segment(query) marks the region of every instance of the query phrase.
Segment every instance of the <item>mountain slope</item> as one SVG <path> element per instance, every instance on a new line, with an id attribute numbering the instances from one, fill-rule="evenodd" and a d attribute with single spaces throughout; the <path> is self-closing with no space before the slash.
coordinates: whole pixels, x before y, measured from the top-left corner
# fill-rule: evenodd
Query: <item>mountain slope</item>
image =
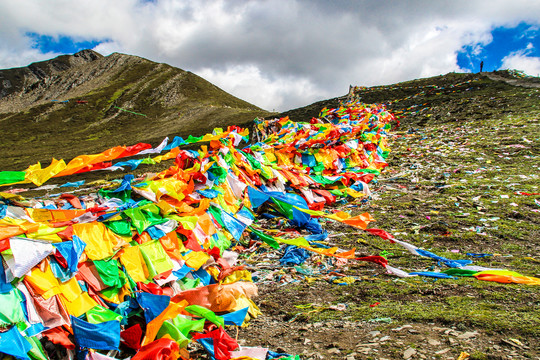
<path id="1" fill-rule="evenodd" d="M 451 74 L 392 85 L 358 89 L 356 93 L 365 103 L 383 102 L 398 115 L 401 125 L 391 132 L 389 146 L 391 150 L 383 174 L 370 184 L 372 195 L 369 201 L 353 200 L 336 208 L 355 215 L 367 212 L 375 218 L 375 227 L 387 231 L 400 240 L 444 258 L 472 262 L 472 266 L 511 270 L 527 276 L 540 277 L 540 191 L 538 170 L 540 154 L 540 91 L 537 78 L 522 78 L 510 72 L 475 74 Z M 455 359 L 459 358 L 482 359 L 540 359 L 538 340 L 540 333 L 540 286 L 476 281 L 475 277 L 429 278 L 430 272 L 446 271 L 450 274 L 455 270 L 438 260 L 414 256 L 397 244 L 343 226 L 327 223 L 324 229 L 330 233 L 328 245 L 348 249 L 353 248 L 364 257 L 375 254 L 386 257 L 390 266 L 411 272 L 420 272 L 422 277 L 397 278 L 377 269 L 350 261 L 333 268 L 319 258 L 294 267 L 265 268 L 257 302 L 265 316 L 254 320 L 239 336 L 248 339 L 245 346 L 281 347 L 286 353 L 305 354 L 306 359 Z M 337 97 L 285 113 L 294 120 L 315 117 L 322 106 L 335 107 L 338 103 Z"/>
<path id="2" fill-rule="evenodd" d="M 91 50 L 84 50 L 72 55 L 63 55 L 51 60 L 33 63 L 26 67 L 0 70 L 0 99 L 7 97 L 13 99 L 14 97 L 19 98 L 26 98 L 26 105 L 29 105 L 28 100 L 31 100 L 31 92 L 35 95 L 40 93 L 36 91 L 32 91 L 40 87 L 44 87 L 48 85 L 54 77 L 69 69 L 90 63 L 91 62 L 103 58 L 103 56 Z M 19 108 L 25 104 L 24 100 L 18 104 Z M 9 102 L 4 102 L 0 105 L 6 106 Z M 13 104 L 13 111 L 18 106 Z M 0 112 L 4 112 L 2 108 L 0 108 Z"/>
<path id="3" fill-rule="evenodd" d="M 368 104 L 375 103 L 383 103 L 402 120 L 403 125 L 409 127 L 470 118 L 482 118 L 497 114 L 506 114 L 519 112 L 537 104 L 537 98 L 526 98 L 516 95 L 516 89 L 533 88 L 538 88 L 540 84 L 539 78 L 517 76 L 513 71 L 498 71 L 491 73 L 470 74 L 460 73 L 453 73 L 422 79 L 418 79 L 386 86 L 360 87 L 355 92 L 355 97 Z M 338 106 L 340 100 L 344 100 L 347 96 L 343 96 L 317 102 L 304 107 L 283 112 L 277 116 L 289 116 L 293 122 L 317 117 L 322 107 L 334 108 Z"/>
<path id="4" fill-rule="evenodd" d="M 90 50 L 86 50 L 77 54 L 62 56 L 52 60 L 33 64 L 25 68 L 0 70 L 0 125 L 1 139 L 0 150 L 4 156 L 0 159 L 0 170 L 19 170 L 37 161 L 48 162 L 52 157 L 68 159 L 80 154 L 99 152 L 116 145 L 129 145 L 139 142 L 159 143 L 165 136 L 196 136 L 209 132 L 216 127 L 247 124 L 258 116 L 264 116 L 269 113 L 229 94 L 194 74 L 165 64 L 156 63 L 139 57 L 115 53 L 105 57 Z"/>

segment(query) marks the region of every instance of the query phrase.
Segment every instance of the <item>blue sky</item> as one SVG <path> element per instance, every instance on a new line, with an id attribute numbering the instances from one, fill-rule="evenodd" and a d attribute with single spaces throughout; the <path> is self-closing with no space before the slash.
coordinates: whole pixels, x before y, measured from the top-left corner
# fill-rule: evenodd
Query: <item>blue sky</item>
<path id="1" fill-rule="evenodd" d="M 0 69 L 17 67 L 90 48 L 106 56 L 114 52 L 126 53 L 169 64 L 199 75 L 232 94 L 268 110 L 285 110 L 347 93 L 349 85 L 374 86 L 455 72 L 477 72 L 482 60 L 486 71 L 508 68 L 522 70 L 531 75 L 540 75 L 540 1 L 522 0 L 455 0 L 449 1 L 415 0 L 388 1 L 378 0 L 268 0 L 246 1 L 222 0 L 108 0 L 72 1 L 66 6 L 67 0 L 1 0 L 0 5 Z"/>
<path id="2" fill-rule="evenodd" d="M 527 57 L 540 57 L 540 39 L 539 35 L 540 31 L 538 26 L 525 23 L 521 23 L 514 27 L 496 27 L 490 33 L 492 39 L 488 44 L 477 43 L 469 44 L 463 47 L 457 54 L 457 63 L 462 69 L 466 69 L 473 72 L 478 71 L 480 62 L 484 62 L 483 71 L 491 71 L 508 68 L 503 63 L 503 59 L 513 55 L 520 54 Z M 529 74 L 535 76 L 538 74 Z"/>
<path id="3" fill-rule="evenodd" d="M 25 34 L 31 40 L 33 49 L 36 49 L 43 53 L 72 54 L 81 50 L 88 49 L 92 49 L 101 44 L 106 42 L 108 40 L 92 40 L 78 39 L 65 35 L 53 36 L 40 34 L 29 32 Z"/>

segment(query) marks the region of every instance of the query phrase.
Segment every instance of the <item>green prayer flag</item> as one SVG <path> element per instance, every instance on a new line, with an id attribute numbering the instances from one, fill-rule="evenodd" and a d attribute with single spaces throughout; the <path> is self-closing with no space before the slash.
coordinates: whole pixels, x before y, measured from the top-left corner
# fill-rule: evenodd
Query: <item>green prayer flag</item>
<path id="1" fill-rule="evenodd" d="M 19 290 L 15 288 L 6 293 L 0 294 L 0 326 L 4 327 L 21 322 L 24 322 L 25 318 L 22 306 L 23 299 L 19 292 Z"/>
<path id="2" fill-rule="evenodd" d="M 201 141 L 203 138 L 203 136 L 197 137 L 195 137 L 191 135 L 189 135 L 185 142 L 186 143 L 190 144 L 191 143 L 195 143 Z"/>
<path id="3" fill-rule="evenodd" d="M 109 190 L 102 189 L 98 190 L 98 194 L 99 194 L 105 198 L 117 198 L 124 202 L 126 202 L 131 199 L 131 190 L 127 190 L 116 192 L 113 190 Z"/>
<path id="4" fill-rule="evenodd" d="M 194 315 L 204 318 L 218 326 L 224 326 L 224 319 L 218 316 L 212 311 L 199 305 L 189 305 L 184 309 L 188 312 Z"/>
<path id="5" fill-rule="evenodd" d="M 156 164 L 156 161 L 149 157 L 148 158 L 144 158 L 142 162 L 142 164 L 148 164 L 152 165 Z"/>
<path id="6" fill-rule="evenodd" d="M 104 225 L 112 231 L 117 234 L 123 236 L 130 236 L 132 235 L 131 228 L 131 224 L 129 221 L 123 220 L 119 220 L 117 221 L 111 221 L 103 222 Z"/>
<path id="7" fill-rule="evenodd" d="M 184 348 L 188 345 L 190 340 L 176 327 L 168 320 L 164 321 L 156 336 L 157 338 L 161 338 L 166 335 L 169 335 L 173 340 L 177 342 L 180 348 Z"/>
<path id="8" fill-rule="evenodd" d="M 231 151 L 230 151 L 223 155 L 223 159 L 225 160 L 228 165 L 231 165 L 235 163 L 235 159 Z"/>
<path id="9" fill-rule="evenodd" d="M 327 185 L 332 184 L 337 180 L 329 179 L 327 177 L 320 175 L 310 175 L 311 178 L 316 182 L 320 184 Z M 323 165 L 323 169 L 324 171 L 324 167 Z M 312 168 L 315 169 L 315 168 L 316 167 Z"/>
<path id="10" fill-rule="evenodd" d="M 25 337 L 25 339 L 29 342 L 32 347 L 27 354 L 28 355 L 29 355 L 31 359 L 36 360 L 49 360 L 49 358 L 45 353 L 41 344 L 38 338 L 34 336 L 32 337 Z"/>
<path id="11" fill-rule="evenodd" d="M 219 225 L 223 227 L 225 226 L 221 218 L 221 210 L 218 208 L 214 206 L 210 206 L 207 211 L 211 214 L 218 223 Z"/>
<path id="12" fill-rule="evenodd" d="M 106 297 L 106 298 L 111 299 L 117 296 L 121 289 L 122 288 L 111 287 L 109 287 L 99 292 Z"/>
<path id="13" fill-rule="evenodd" d="M 218 178 L 214 180 L 214 183 L 219 185 L 220 184 L 224 181 L 225 181 L 227 174 L 227 170 L 220 166 L 216 164 L 213 164 L 208 171 L 209 172 L 215 177 Z"/>
<path id="14" fill-rule="evenodd" d="M 471 277 L 475 274 L 479 272 L 478 271 L 472 270 L 463 269 L 455 268 L 451 268 L 443 271 L 441 272 L 444 273 L 448 275 L 455 276 Z"/>
<path id="15" fill-rule="evenodd" d="M 110 287 L 121 288 L 125 283 L 125 279 L 121 280 L 119 272 L 120 272 L 118 261 L 115 259 L 107 260 L 95 260 L 94 263 L 100 277 L 104 284 Z"/>
<path id="16" fill-rule="evenodd" d="M 239 150 L 240 153 L 245 156 L 249 163 L 253 169 L 261 169 L 261 163 L 257 160 L 250 154 L 246 152 Z"/>
<path id="17" fill-rule="evenodd" d="M 231 246 L 231 241 L 225 237 L 225 235 L 220 231 L 218 231 L 215 235 L 215 236 L 210 237 L 210 241 L 211 247 L 217 247 L 221 250 L 220 251 L 221 254 Z"/>
<path id="18" fill-rule="evenodd" d="M 170 321 L 180 331 L 181 331 L 184 336 L 191 338 L 191 332 L 201 332 L 204 330 L 205 318 L 197 320 L 189 319 L 181 315 L 179 315 Z"/>
<path id="19" fill-rule="evenodd" d="M 264 233 L 253 228 L 254 227 L 249 227 L 249 229 L 263 241 L 270 246 L 276 249 L 279 249 L 279 245 L 277 241 L 271 236 Z"/>
<path id="20" fill-rule="evenodd" d="M 169 220 L 162 218 L 160 214 L 160 208 L 156 205 L 152 203 L 140 207 L 127 209 L 123 213 L 128 216 L 132 221 L 133 226 L 136 228 L 138 233 L 140 234 L 147 228 L 151 226 L 160 224 L 165 222 Z"/>
<path id="21" fill-rule="evenodd" d="M 15 183 L 20 182 L 25 180 L 25 172 L 21 171 L 4 171 L 0 172 L 0 185 Z"/>
<path id="22" fill-rule="evenodd" d="M 271 198 L 277 207 L 279 212 L 283 214 L 285 216 L 290 219 L 293 219 L 293 205 L 279 200 L 273 197 L 271 197 Z"/>
<path id="23" fill-rule="evenodd" d="M 90 323 L 96 324 L 108 321 L 116 320 L 120 322 L 122 321 L 123 317 L 122 315 L 118 314 L 111 310 L 99 305 L 98 305 L 86 312 L 87 321 Z"/>
<path id="24" fill-rule="evenodd" d="M 171 260 L 158 240 L 154 240 L 141 244 L 139 247 L 148 269 L 150 277 L 153 278 L 157 275 L 173 269 L 173 264 Z"/>
<path id="25" fill-rule="evenodd" d="M 185 277 L 177 281 L 182 291 L 192 289 L 198 287 L 200 283 L 200 279 L 199 278 L 195 279 L 190 279 L 186 277 Z"/>

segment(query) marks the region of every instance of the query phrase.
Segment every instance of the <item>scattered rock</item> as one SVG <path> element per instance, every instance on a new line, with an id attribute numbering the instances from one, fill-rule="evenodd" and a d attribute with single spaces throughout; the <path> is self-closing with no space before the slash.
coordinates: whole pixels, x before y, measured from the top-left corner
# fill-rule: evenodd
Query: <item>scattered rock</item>
<path id="1" fill-rule="evenodd" d="M 373 337 L 380 335 L 382 333 L 379 331 L 371 331 L 370 330 L 369 335 Z"/>
<path id="2" fill-rule="evenodd" d="M 410 347 L 404 351 L 403 356 L 404 359 L 409 359 L 417 353 L 417 352 L 414 348 Z"/>
<path id="3" fill-rule="evenodd" d="M 328 351 L 329 354 L 336 354 L 336 355 L 341 353 L 341 351 L 337 348 L 330 348 Z"/>
<path id="4" fill-rule="evenodd" d="M 412 328 L 412 325 L 403 325 L 403 326 L 396 328 L 392 329 L 392 331 L 397 332 L 401 331 L 402 329 L 411 328 Z"/>
<path id="5" fill-rule="evenodd" d="M 432 327 L 432 330 L 437 331 L 442 331 L 440 332 L 444 331 L 449 330 L 448 328 L 436 327 Z"/>
<path id="6" fill-rule="evenodd" d="M 530 347 L 526 346 L 520 342 L 519 343 L 515 342 L 520 340 L 515 339 L 516 341 L 510 341 L 505 339 L 501 339 L 501 342 L 507 345 L 508 345 L 522 349 L 530 349 L 528 348 Z M 513 338 L 512 340 L 514 340 Z"/>
<path id="7" fill-rule="evenodd" d="M 314 360 L 319 360 L 324 359 L 324 356 L 322 354 L 318 353 L 311 353 L 309 356 L 308 354 L 309 358 L 307 359 Z"/>
<path id="8" fill-rule="evenodd" d="M 361 352 L 362 354 L 367 355 L 370 351 L 371 353 L 371 348 L 359 348 L 357 351 Z"/>
<path id="9" fill-rule="evenodd" d="M 446 348 L 435 352 L 436 355 L 441 355 L 446 353 L 450 351 L 452 349 L 450 348 Z"/>
<path id="10" fill-rule="evenodd" d="M 366 347 L 377 346 L 377 344 L 375 343 L 360 343 L 355 346 L 357 347 Z"/>
<path id="11" fill-rule="evenodd" d="M 442 343 L 441 342 L 437 340 L 432 338 L 428 338 L 427 342 L 429 342 L 427 343 L 433 346 L 438 346 Z"/>
<path id="12" fill-rule="evenodd" d="M 470 339 L 476 337 L 478 334 L 479 333 L 475 331 L 473 332 L 466 332 L 462 334 L 458 335 L 457 336 L 458 339 Z"/>

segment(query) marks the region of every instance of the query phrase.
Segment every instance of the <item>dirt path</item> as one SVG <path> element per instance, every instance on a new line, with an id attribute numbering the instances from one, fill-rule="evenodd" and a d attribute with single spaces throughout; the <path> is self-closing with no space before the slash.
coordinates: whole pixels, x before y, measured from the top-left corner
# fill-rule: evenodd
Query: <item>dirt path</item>
<path id="1" fill-rule="evenodd" d="M 514 86 L 518 86 L 526 88 L 540 88 L 540 79 L 536 78 L 530 79 L 508 78 L 492 73 L 485 73 L 486 76 L 490 79 L 494 81 L 502 81 Z"/>

